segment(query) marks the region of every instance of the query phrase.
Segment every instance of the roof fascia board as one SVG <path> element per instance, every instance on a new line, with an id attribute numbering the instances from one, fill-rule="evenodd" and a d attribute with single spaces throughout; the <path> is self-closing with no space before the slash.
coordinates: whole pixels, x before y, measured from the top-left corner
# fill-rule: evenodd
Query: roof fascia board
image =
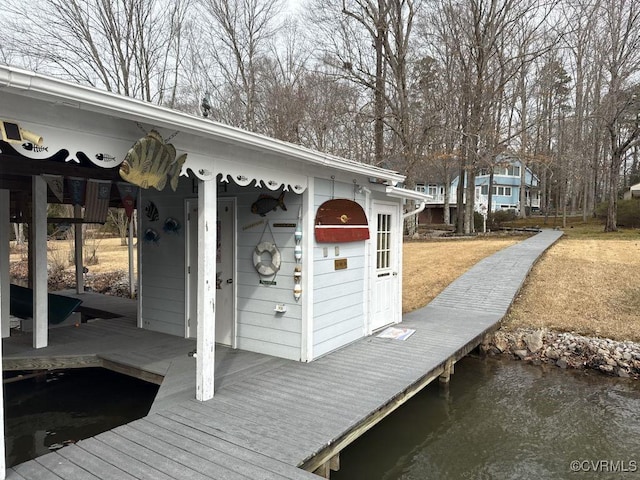
<path id="1" fill-rule="evenodd" d="M 434 198 L 432 196 L 427 194 L 412 190 L 398 187 L 390 186 L 386 186 L 386 194 L 391 197 L 398 198 L 414 200 L 424 202 Z"/>

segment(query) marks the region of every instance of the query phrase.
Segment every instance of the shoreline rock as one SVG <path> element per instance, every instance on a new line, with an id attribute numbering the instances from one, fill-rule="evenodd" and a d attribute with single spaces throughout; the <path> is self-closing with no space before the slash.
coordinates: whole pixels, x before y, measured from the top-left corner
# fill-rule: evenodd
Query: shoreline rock
<path id="1" fill-rule="evenodd" d="M 640 343 L 628 342 L 620 342 L 604 338 L 588 337 L 572 333 L 558 332 L 546 330 L 521 329 L 513 331 L 497 330 L 481 347 L 481 351 L 490 356 L 506 355 L 535 365 L 548 364 L 565 369 L 588 369 L 595 370 L 607 375 L 625 378 L 640 379 Z"/>

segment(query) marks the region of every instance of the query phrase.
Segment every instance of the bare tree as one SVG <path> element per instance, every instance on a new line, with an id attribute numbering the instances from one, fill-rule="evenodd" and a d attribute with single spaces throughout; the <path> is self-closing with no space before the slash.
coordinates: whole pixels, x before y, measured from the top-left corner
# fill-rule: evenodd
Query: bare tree
<path id="1" fill-rule="evenodd" d="M 116 0 L 107 2 L 99 0 L 43 0 L 35 9 L 25 0 L 9 0 L 4 6 L 8 13 L 2 41 L 25 66 L 111 91 L 153 102 L 171 104 L 174 96 L 181 56 L 181 33 L 190 0 Z"/>
<path id="2" fill-rule="evenodd" d="M 241 109 L 239 118 L 233 123 L 252 131 L 256 131 L 256 112 L 259 93 L 259 70 L 262 57 L 267 55 L 270 45 L 278 29 L 276 18 L 281 9 L 281 0 L 203 0 L 202 7 L 203 24 L 201 33 L 203 39 L 209 39 L 206 43 L 208 48 L 204 55 L 210 55 L 211 59 L 203 57 L 203 68 L 210 74 L 219 74 L 220 82 L 213 78 L 209 78 L 211 93 L 218 96 L 220 102 L 231 93 L 233 99 Z"/>
<path id="3" fill-rule="evenodd" d="M 640 5 L 632 0 L 605 0 L 601 5 L 603 58 L 607 73 L 606 86 L 607 91 L 599 110 L 609 135 L 608 190 L 608 205 L 605 232 L 617 231 L 617 203 L 621 169 L 624 154 L 637 143 L 640 137 L 637 116 L 640 111 L 640 102 L 636 97 L 638 90 L 637 72 L 640 67 Z"/>
<path id="4" fill-rule="evenodd" d="M 283 23 L 277 43 L 272 43 L 269 56 L 262 59 L 260 72 L 262 87 L 259 93 L 259 105 L 257 114 L 258 130 L 268 135 L 290 142 L 301 143 L 301 130 L 305 117 L 309 91 L 304 86 L 310 54 L 310 49 L 300 31 L 298 23 L 291 18 Z"/>

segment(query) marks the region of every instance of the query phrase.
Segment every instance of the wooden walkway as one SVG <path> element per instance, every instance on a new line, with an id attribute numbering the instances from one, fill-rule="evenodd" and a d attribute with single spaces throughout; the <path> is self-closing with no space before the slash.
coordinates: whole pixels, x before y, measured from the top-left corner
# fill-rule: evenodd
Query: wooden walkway
<path id="1" fill-rule="evenodd" d="M 7 479 L 53 480 L 100 479 L 293 479 L 318 478 L 306 470 L 328 475 L 328 468 L 338 468 L 340 451 L 437 377 L 450 371 L 452 364 L 482 342 L 484 336 L 497 327 L 537 258 L 560 237 L 561 231 L 545 231 L 483 260 L 454 282 L 428 306 L 404 316 L 402 326 L 417 330 L 407 341 L 369 337 L 308 364 L 281 360 L 271 363 L 256 357 L 227 382 L 216 387 L 216 395 L 211 401 L 203 402 L 180 397 L 184 387 L 179 380 L 189 368 L 177 365 L 174 379 L 170 369 L 166 379 L 175 385 L 165 397 L 167 402 L 146 417 L 15 467 L 7 472 Z"/>

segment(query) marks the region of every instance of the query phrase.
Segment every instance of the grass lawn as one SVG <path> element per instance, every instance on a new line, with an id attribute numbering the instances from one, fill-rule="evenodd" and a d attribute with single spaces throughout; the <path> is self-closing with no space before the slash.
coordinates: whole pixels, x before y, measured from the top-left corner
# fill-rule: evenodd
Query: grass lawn
<path id="1" fill-rule="evenodd" d="M 629 340 L 640 341 L 640 279 L 638 275 L 640 268 L 640 230 L 625 229 L 618 232 L 604 233 L 602 225 L 596 222 L 583 223 L 581 220 L 567 225 L 563 238 L 547 252 L 534 267 L 524 286 L 503 323 L 503 328 L 510 329 L 522 327 L 544 328 L 573 332 L 584 335 L 606 337 L 621 341 Z"/>
<path id="2" fill-rule="evenodd" d="M 629 340 L 640 341 L 640 263 L 640 230 L 625 229 L 611 233 L 604 233 L 602 224 L 594 221 L 583 223 L 581 219 L 569 219 L 563 237 L 545 253 L 534 267 L 503 323 L 504 329 L 529 328 L 544 328 L 592 336 L 606 337 L 621 341 Z M 459 240 L 408 242 L 404 244 L 403 311 L 410 311 L 425 305 L 439 293 L 452 281 L 482 258 L 519 240 L 512 238 L 479 237 L 473 240 Z M 540 217 L 526 220 L 525 225 L 553 228 L 561 220 L 550 218 L 546 226 Z"/>

